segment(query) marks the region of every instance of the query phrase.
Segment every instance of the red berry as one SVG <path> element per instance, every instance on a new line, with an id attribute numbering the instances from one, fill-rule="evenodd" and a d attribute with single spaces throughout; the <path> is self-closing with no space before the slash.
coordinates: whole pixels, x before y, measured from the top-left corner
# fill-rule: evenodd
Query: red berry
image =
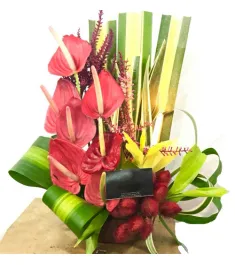
<path id="1" fill-rule="evenodd" d="M 135 214 L 137 210 L 137 206 L 136 208 L 122 208 L 119 206 L 115 208 L 111 213 L 111 215 L 115 218 L 123 218 L 131 216 Z"/>
<path id="2" fill-rule="evenodd" d="M 135 216 L 131 217 L 128 221 L 128 222 L 130 226 L 130 231 L 134 233 L 136 232 L 140 232 L 142 229 L 145 223 L 143 217 L 139 216 Z"/>
<path id="3" fill-rule="evenodd" d="M 127 242 L 130 238 L 131 235 L 130 230 L 130 225 L 127 223 L 123 223 L 118 226 L 114 232 L 114 238 L 117 244 L 118 243 L 122 243 Z"/>
<path id="4" fill-rule="evenodd" d="M 137 200 L 133 198 L 126 198 L 119 201 L 121 202 L 119 204 L 121 208 L 136 208 L 137 204 Z"/>
<path id="5" fill-rule="evenodd" d="M 175 202 L 170 201 L 166 201 L 160 205 L 160 213 L 164 216 L 169 217 L 173 217 L 178 214 L 182 210 L 179 205 Z"/>
<path id="6" fill-rule="evenodd" d="M 140 233 L 142 239 L 145 240 L 146 240 L 151 233 L 152 233 L 153 229 L 153 223 L 151 219 L 146 218 L 145 221 L 145 223 Z"/>
<path id="7" fill-rule="evenodd" d="M 156 181 L 159 183 L 166 183 L 168 185 L 171 179 L 171 176 L 169 171 L 167 169 L 166 171 L 162 171 L 157 173 L 156 177 Z"/>
<path id="8" fill-rule="evenodd" d="M 152 197 L 147 197 L 143 199 L 141 205 L 141 213 L 144 215 L 142 216 L 151 217 L 157 216 L 158 212 L 159 206 L 158 202 Z"/>
<path id="9" fill-rule="evenodd" d="M 163 183 L 164 184 L 160 183 L 156 185 L 154 189 L 154 196 L 156 200 L 160 202 L 165 200 L 166 197 L 168 192 L 168 187 Z"/>

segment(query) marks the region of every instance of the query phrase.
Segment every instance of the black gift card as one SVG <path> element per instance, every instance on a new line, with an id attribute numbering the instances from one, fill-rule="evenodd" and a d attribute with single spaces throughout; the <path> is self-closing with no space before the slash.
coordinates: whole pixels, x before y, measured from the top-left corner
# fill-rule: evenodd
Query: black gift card
<path id="1" fill-rule="evenodd" d="M 106 200 L 121 198 L 125 198 L 140 197 L 149 196 L 153 195 L 153 186 L 152 169 L 147 168 L 145 169 L 132 169 L 115 171 L 106 173 Z"/>

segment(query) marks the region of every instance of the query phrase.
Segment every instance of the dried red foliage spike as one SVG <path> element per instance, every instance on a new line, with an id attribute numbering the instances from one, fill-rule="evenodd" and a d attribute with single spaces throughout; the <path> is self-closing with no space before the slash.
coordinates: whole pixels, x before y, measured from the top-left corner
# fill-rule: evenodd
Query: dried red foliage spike
<path id="1" fill-rule="evenodd" d="M 61 165 L 68 170 L 78 177 L 77 180 L 72 179 L 68 177 L 61 171 L 52 164 L 50 164 L 50 172 L 53 184 L 54 184 L 74 194 L 76 194 L 80 191 L 80 187 L 79 183 L 83 184 L 83 185 L 87 184 L 91 176 L 90 174 L 84 173 L 81 169 L 81 161 L 83 157 L 85 152 L 83 150 L 67 141 L 63 140 L 55 139 L 51 139 L 49 146 L 49 155 L 53 158 L 57 160 Z"/>
<path id="2" fill-rule="evenodd" d="M 118 226 L 114 232 L 114 238 L 116 243 L 124 243 L 126 242 L 131 238 L 130 227 L 128 223 L 123 223 Z"/>
<path id="3" fill-rule="evenodd" d="M 102 157 L 100 152 L 99 145 L 99 138 L 97 137 L 94 138 L 92 143 L 86 152 L 81 165 L 83 171 L 91 174 L 102 170 L 105 171 L 110 171 L 115 170 L 118 164 L 119 164 L 121 152 L 121 145 L 123 140 L 121 135 L 120 134 L 112 133 L 105 133 L 104 136 L 105 140 L 105 144 L 106 156 Z"/>
<path id="4" fill-rule="evenodd" d="M 91 43 L 93 53 L 94 52 L 96 52 L 96 46 L 98 42 L 100 36 L 101 28 L 102 30 L 103 16 L 103 10 L 99 10 L 99 14 L 98 15 L 99 17 L 94 30 L 92 34 Z"/>
<path id="5" fill-rule="evenodd" d="M 100 74 L 99 75 L 99 79 L 101 87 L 103 102 L 103 113 L 100 114 L 98 110 L 96 94 L 94 83 L 90 86 L 84 97 L 82 101 L 82 110 L 85 115 L 94 119 L 96 119 L 100 117 L 105 118 L 107 118 L 111 116 L 115 111 L 117 109 L 120 107 L 124 99 L 124 95 L 121 88 L 112 76 L 108 71 L 102 70 Z"/>
<path id="6" fill-rule="evenodd" d="M 74 62 L 76 69 L 75 71 L 71 69 L 60 47 L 57 50 L 51 59 L 48 65 L 48 69 L 51 74 L 62 76 L 70 76 L 74 74 L 74 72 L 79 72 L 83 69 L 88 58 L 91 52 L 91 46 L 88 42 L 81 39 L 80 38 L 73 35 L 66 35 L 63 37 L 63 41 L 69 52 Z"/>
<path id="7" fill-rule="evenodd" d="M 153 223 L 151 219 L 147 218 L 145 219 L 145 223 L 140 233 L 142 239 L 145 240 L 147 239 L 149 235 L 153 232 Z"/>
<path id="8" fill-rule="evenodd" d="M 141 212 L 143 216 L 150 217 L 154 217 L 158 215 L 159 207 L 159 203 L 152 197 L 147 197 L 143 199 L 141 203 Z"/>
<path id="9" fill-rule="evenodd" d="M 57 119 L 56 125 L 57 137 L 61 139 L 64 139 L 70 141 L 78 146 L 82 148 L 83 147 L 93 139 L 96 133 L 96 126 L 94 120 L 84 115 L 81 109 L 81 100 L 78 98 L 71 98 L 69 102 L 62 108 L 59 115 Z M 69 133 L 67 113 L 67 107 L 69 107 L 69 109 L 71 116 L 71 122 L 72 122 L 71 126 L 73 131 L 74 136 L 73 138 L 75 139 L 71 139 L 71 135 Z"/>
<path id="10" fill-rule="evenodd" d="M 182 210 L 179 205 L 175 202 L 170 201 L 167 201 L 163 202 L 160 206 L 160 211 L 161 215 L 165 216 L 166 217 L 173 217 L 175 216 L 182 211 Z"/>
<path id="11" fill-rule="evenodd" d="M 164 201 L 166 197 L 168 192 L 168 188 L 166 184 L 162 183 L 157 183 L 154 188 L 154 198 L 159 202 L 160 202 Z"/>
<path id="12" fill-rule="evenodd" d="M 145 224 L 145 222 L 142 216 L 137 215 L 132 217 L 128 220 L 128 224 L 130 225 L 130 231 L 133 233 L 140 232 L 143 228 Z"/>

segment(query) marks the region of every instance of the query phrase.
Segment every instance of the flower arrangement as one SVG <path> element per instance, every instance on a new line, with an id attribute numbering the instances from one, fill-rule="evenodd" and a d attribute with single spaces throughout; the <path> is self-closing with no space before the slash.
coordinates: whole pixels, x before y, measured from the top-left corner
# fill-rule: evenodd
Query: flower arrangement
<path id="1" fill-rule="evenodd" d="M 218 177 L 223 169 L 217 150 L 211 148 L 201 151 L 197 145 L 197 128 L 193 118 L 188 112 L 183 111 L 192 121 L 195 131 L 195 145 L 190 148 L 179 148 L 176 139 L 169 140 L 176 96 L 187 40 L 190 22 L 190 18 L 185 17 L 178 21 L 172 16 L 162 16 L 154 60 L 151 60 L 152 40 L 152 12 L 145 12 L 138 14 L 120 14 L 118 23 L 110 20 L 105 26 L 103 22 L 103 11 L 100 11 L 98 21 L 89 21 L 90 37 L 89 42 L 82 39 L 79 30 L 77 35 L 65 35 L 62 39 L 51 26 L 51 33 L 59 45 L 48 65 L 48 69 L 51 74 L 59 76 L 54 95 L 50 95 L 45 86 L 41 85 L 41 89 L 49 103 L 45 123 L 45 129 L 52 137 L 39 137 L 21 159 L 9 172 L 10 176 L 24 185 L 43 188 L 47 190 L 41 200 L 65 223 L 78 238 L 77 246 L 81 241 L 86 241 L 86 253 L 93 253 L 110 223 L 116 223 L 107 242 L 124 243 L 135 240 L 145 240 L 150 253 L 157 253 L 152 235 L 156 218 L 160 221 L 173 237 L 178 245 L 183 245 L 169 228 L 165 219 L 170 218 L 191 224 L 205 224 L 215 220 L 221 209 L 221 196 L 227 192 L 224 188 L 216 186 Z M 200 172 L 208 155 L 217 155 L 220 162 L 211 177 L 204 177 Z M 180 167 L 171 172 L 165 169 L 174 159 L 184 153 Z M 195 205 L 193 209 L 185 210 L 180 202 L 192 201 L 196 198 L 201 198 L 200 202 Z M 218 211 L 206 217 L 200 214 L 213 203 Z"/>

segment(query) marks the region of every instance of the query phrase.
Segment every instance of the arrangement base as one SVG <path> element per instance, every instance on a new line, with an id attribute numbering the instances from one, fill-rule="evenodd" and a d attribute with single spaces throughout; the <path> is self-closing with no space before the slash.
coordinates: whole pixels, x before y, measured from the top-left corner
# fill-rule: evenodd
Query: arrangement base
<path id="1" fill-rule="evenodd" d="M 3 254 L 85 254 L 85 244 L 83 243 L 76 248 L 73 247 L 76 242 L 76 237 L 58 217 L 48 208 L 42 203 L 41 199 L 35 199 L 7 231 L 4 237 L 0 243 L 0 253 Z M 144 241 L 138 241 L 126 244 L 109 244 L 99 243 L 97 253 L 108 254 L 148 254 L 148 251 Z M 172 238 L 162 225 L 156 221 L 155 230 L 153 237 L 155 242 L 155 245 L 159 253 L 164 254 L 179 254 L 178 246 L 177 246 Z M 168 224 L 174 232 L 174 223 L 172 220 L 168 220 Z"/>

